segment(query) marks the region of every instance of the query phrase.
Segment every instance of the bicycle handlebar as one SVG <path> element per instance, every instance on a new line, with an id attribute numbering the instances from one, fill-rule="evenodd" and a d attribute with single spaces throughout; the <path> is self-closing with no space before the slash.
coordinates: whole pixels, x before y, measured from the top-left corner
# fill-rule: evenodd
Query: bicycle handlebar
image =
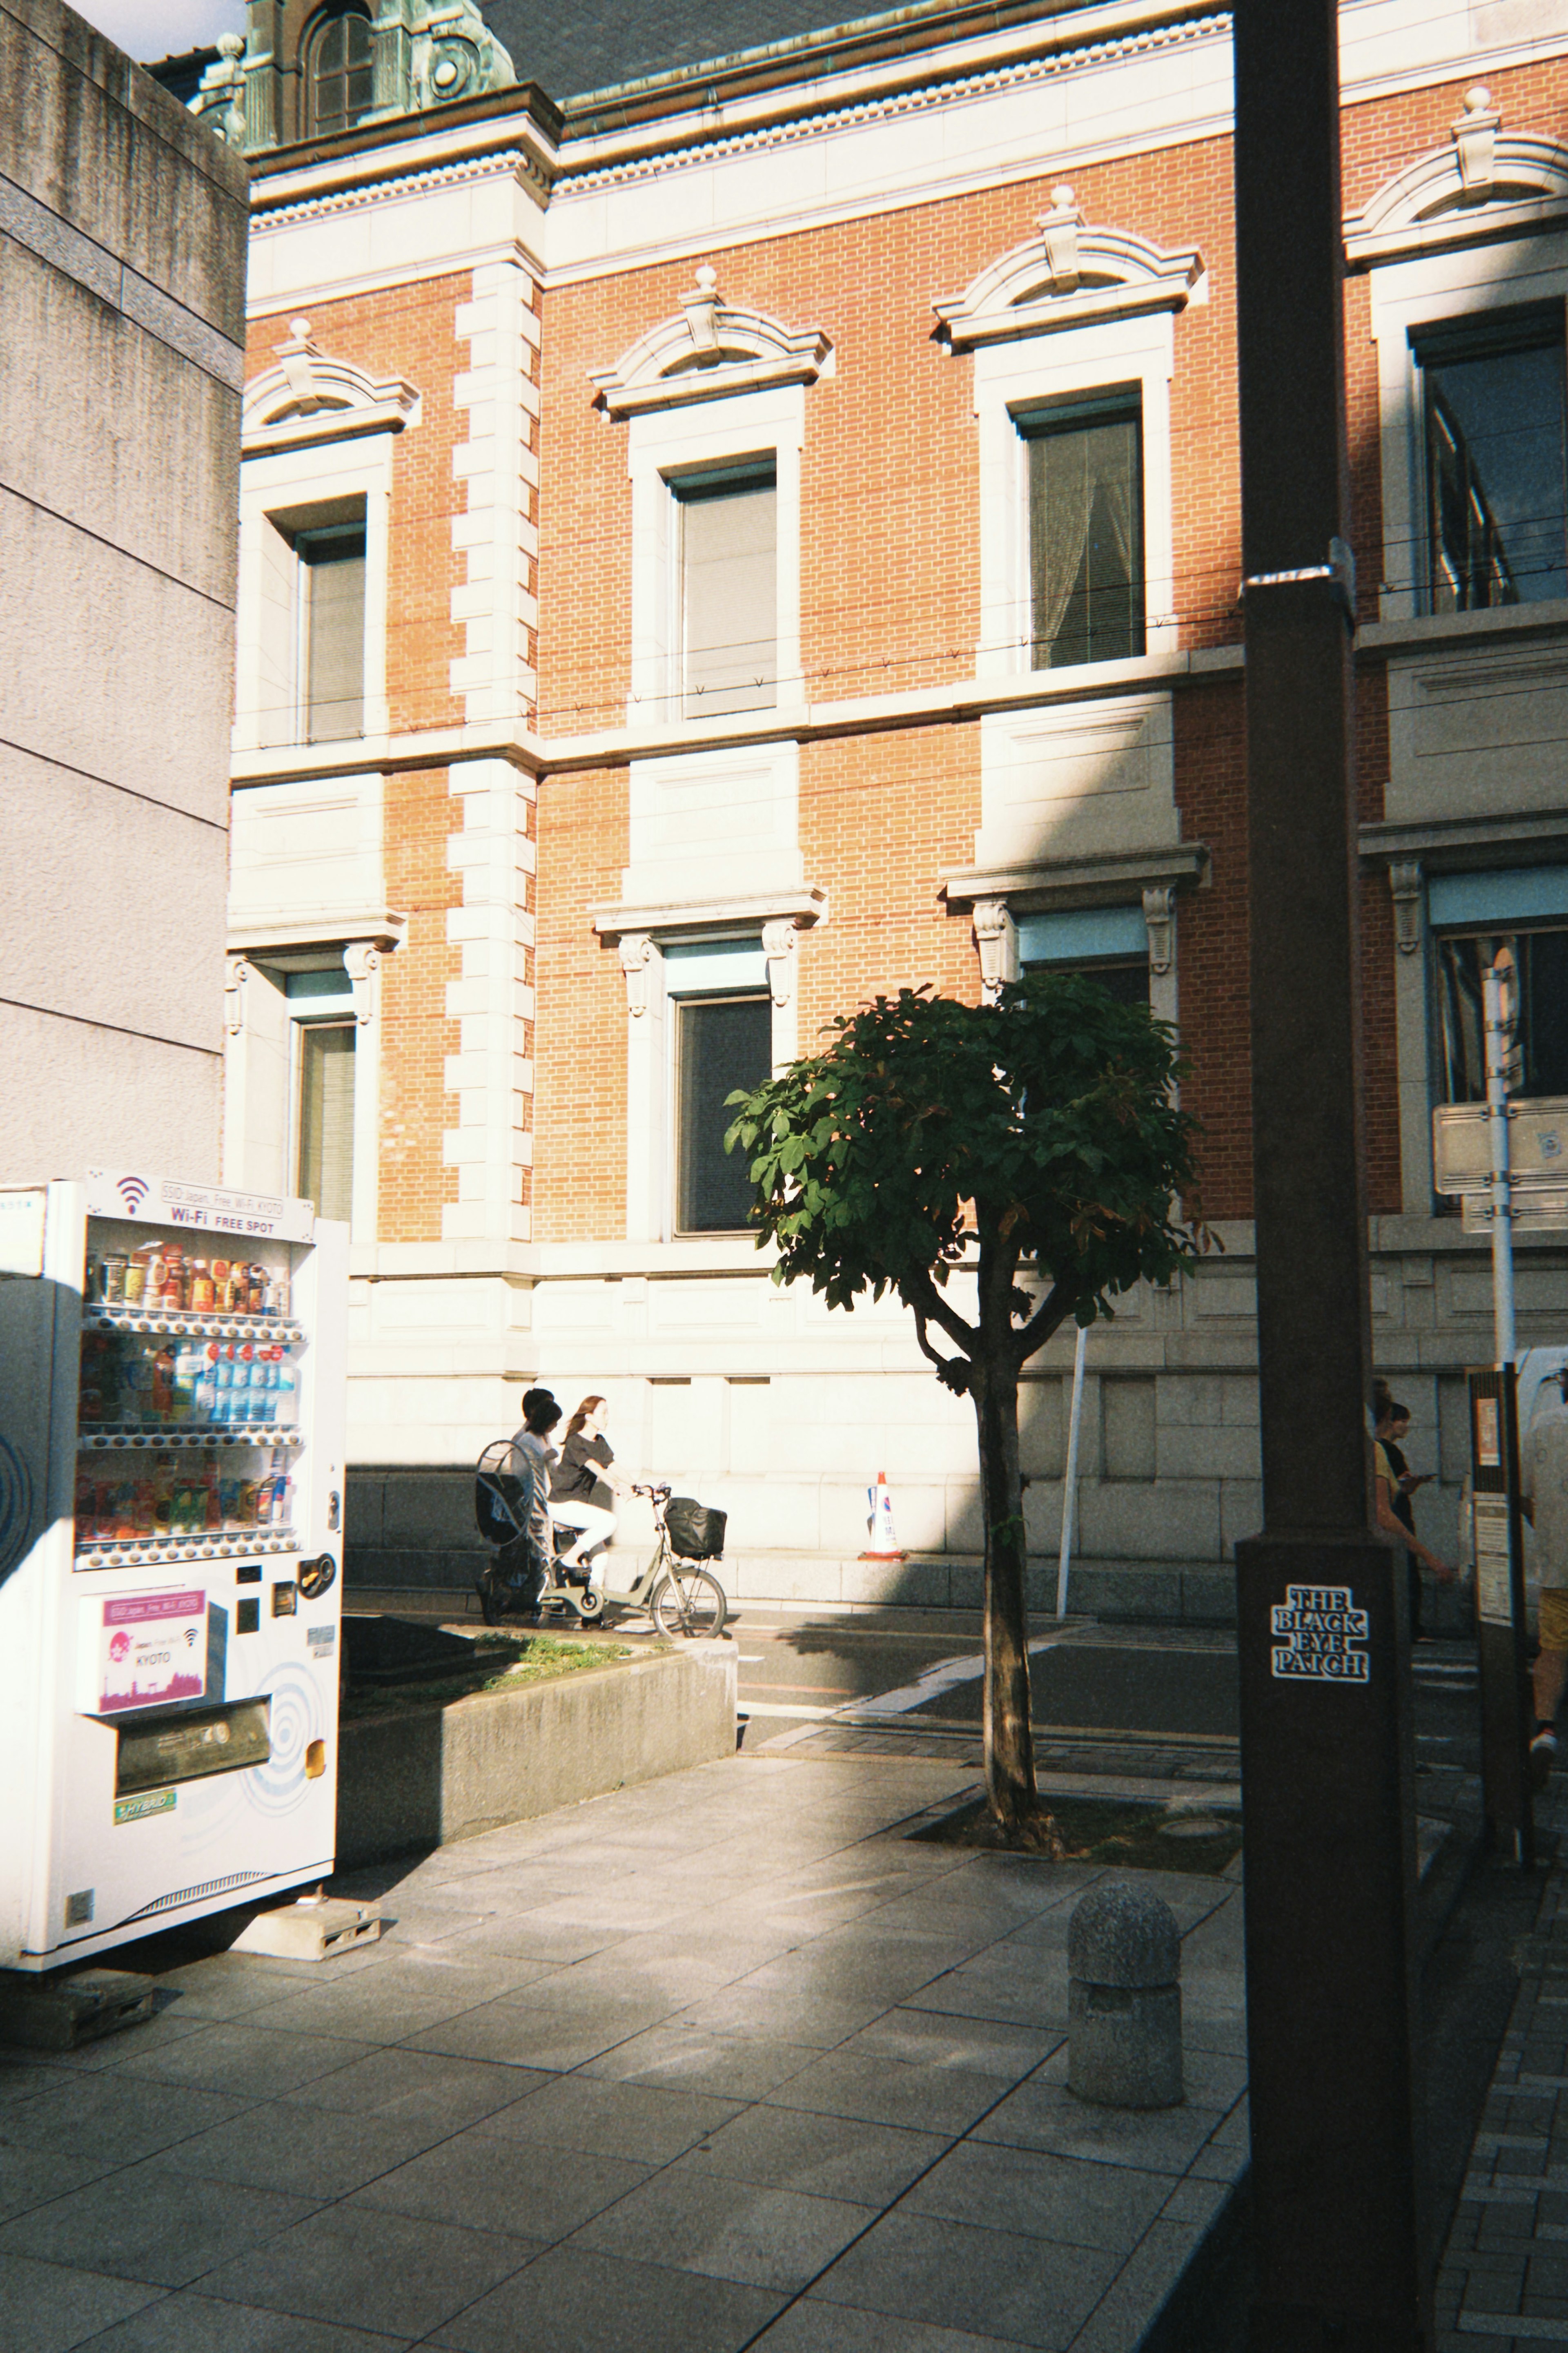
<path id="1" fill-rule="evenodd" d="M 643 1483 L 632 1482 L 631 1491 L 634 1494 L 645 1495 L 657 1502 L 668 1501 L 673 1493 L 671 1487 L 665 1483 Z"/>

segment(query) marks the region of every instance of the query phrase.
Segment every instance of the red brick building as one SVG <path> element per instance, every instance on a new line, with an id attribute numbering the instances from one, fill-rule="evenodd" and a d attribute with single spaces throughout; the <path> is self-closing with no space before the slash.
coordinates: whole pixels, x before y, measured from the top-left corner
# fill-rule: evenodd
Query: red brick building
<path id="1" fill-rule="evenodd" d="M 398 1582 L 467 1540 L 461 1466 L 514 1419 L 520 1385 L 606 1393 L 620 1457 L 727 1506 L 740 1590 L 814 1599 L 970 1599 L 978 1547 L 971 1418 L 933 1382 L 896 1306 L 835 1314 L 773 1286 L 743 1226 L 743 1176 L 720 1150 L 723 1095 L 808 1047 L 832 1015 L 906 983 L 973 996 L 1030 965 L 1085 965 L 1179 1026 L 1204 1141 L 1205 1203 L 1227 1248 L 1176 1289 L 1140 1293 L 1092 1337 L 1079 1525 L 1099 1607 L 1219 1608 L 1229 1546 L 1258 1516 L 1251 1281 L 1246 864 L 1227 20 L 1182 6 L 921 7 L 835 29 L 807 8 L 735 0 L 691 25 L 594 20 L 537 37 L 509 0 L 363 11 L 254 5 L 248 47 L 211 65 L 195 100 L 247 146 L 255 175 L 231 938 L 230 1178 L 333 1199 L 353 1220 L 361 1567 Z M 1568 1094 L 1568 827 L 1563 321 L 1568 290 L 1568 30 L 1534 0 L 1357 0 L 1342 11 L 1349 388 L 1359 587 L 1363 968 L 1376 1355 L 1416 1415 L 1415 1465 L 1440 1472 L 1426 1525 L 1446 1542 L 1464 1463 L 1459 1370 L 1490 1346 L 1485 1250 L 1433 1196 L 1430 1110 L 1475 1092 L 1480 944 L 1517 942 L 1526 1092 Z M 1062 1344 L 1031 1368 L 1024 1439 L 1035 1541 L 1054 1549 L 1062 1501 Z M 1521 1246 L 1523 1338 L 1562 1336 L 1563 1259 L 1547 1237 Z M 913 1563 L 891 1575 L 860 1566 L 867 1483 L 886 1468 Z"/>

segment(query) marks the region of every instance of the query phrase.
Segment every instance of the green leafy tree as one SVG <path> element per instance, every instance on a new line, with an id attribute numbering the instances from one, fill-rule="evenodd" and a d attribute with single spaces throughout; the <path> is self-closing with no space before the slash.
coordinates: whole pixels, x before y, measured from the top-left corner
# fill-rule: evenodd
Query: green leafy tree
<path id="1" fill-rule="evenodd" d="M 972 1398 L 976 1416 L 984 1537 L 984 1744 L 990 1807 L 1009 1837 L 1059 1849 L 1037 1796 L 1029 1708 L 1026 1597 L 1026 1548 L 1019 1462 L 1017 1401 L 1020 1369 L 1069 1317 L 1083 1326 L 1114 1312 L 1109 1302 L 1142 1280 L 1165 1281 L 1205 1240 L 1174 1205 L 1194 1188 L 1194 1123 L 1173 1099 L 1179 1067 L 1171 1029 L 1080 976 L 1035 976 L 1003 987 L 995 1003 L 976 1007 L 909 988 L 832 1023 L 828 1048 L 731 1103 L 740 1109 L 725 1141 L 750 1153 L 761 1246 L 776 1246 L 775 1282 L 805 1278 L 835 1307 L 892 1290 L 913 1314 L 920 1345 L 948 1388 Z M 973 1321 L 960 1312 L 947 1286 L 957 1269 L 974 1275 Z"/>

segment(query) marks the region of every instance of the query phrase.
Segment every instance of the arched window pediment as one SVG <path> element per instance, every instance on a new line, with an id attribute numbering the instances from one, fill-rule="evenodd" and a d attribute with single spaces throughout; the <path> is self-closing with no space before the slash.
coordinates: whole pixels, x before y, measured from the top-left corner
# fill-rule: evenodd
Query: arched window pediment
<path id="1" fill-rule="evenodd" d="M 289 338 L 275 349 L 275 364 L 247 384 L 242 410 L 242 441 L 247 451 L 380 430 L 398 430 L 419 420 L 420 396 L 416 389 L 402 379 L 376 380 L 353 364 L 323 354 L 311 339 L 309 319 L 291 320 Z"/>
<path id="2" fill-rule="evenodd" d="M 1365 269 L 1416 254 L 1568 222 L 1568 145 L 1545 136 L 1501 134 L 1501 120 L 1484 85 L 1477 85 L 1466 93 L 1463 111 L 1451 126 L 1449 145 L 1422 156 L 1384 183 L 1363 211 L 1344 223 L 1347 259 L 1352 269 Z"/>
<path id="3" fill-rule="evenodd" d="M 612 365 L 589 372 L 607 414 L 619 418 L 654 408 L 792 383 L 808 384 L 832 371 L 833 347 L 824 329 L 790 330 L 767 314 L 727 304 L 719 291 L 715 270 L 704 264 L 679 311 L 647 331 Z"/>
<path id="4" fill-rule="evenodd" d="M 1110 318 L 1159 310 L 1179 310 L 1204 298 L 1204 266 L 1196 249 L 1169 253 L 1129 232 L 1087 224 L 1071 187 L 1064 185 L 1052 189 L 1052 208 L 1038 219 L 1036 234 L 981 270 L 961 297 L 933 304 L 953 350 L 1059 331 Z"/>

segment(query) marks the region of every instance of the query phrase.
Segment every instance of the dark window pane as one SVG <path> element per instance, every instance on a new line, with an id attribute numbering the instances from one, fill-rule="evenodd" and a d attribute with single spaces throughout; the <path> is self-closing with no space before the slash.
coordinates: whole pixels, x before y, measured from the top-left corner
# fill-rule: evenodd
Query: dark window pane
<path id="1" fill-rule="evenodd" d="M 366 16 L 354 10 L 330 15 L 318 29 L 310 49 L 310 129 L 323 134 L 351 127 L 371 109 L 374 93 L 374 58 L 371 24 Z"/>
<path id="2" fill-rule="evenodd" d="M 1144 649 L 1141 432 L 1139 411 L 1134 409 L 1028 425 L 1034 667 L 1046 667 L 1130 658 Z"/>
<path id="3" fill-rule="evenodd" d="M 322 1023 L 301 1026 L 298 1183 L 299 1195 L 314 1202 L 318 1216 L 348 1221 L 352 1208 L 355 1029 L 353 1023 Z"/>
<path id="4" fill-rule="evenodd" d="M 678 1229 L 686 1232 L 734 1230 L 745 1227 L 753 1198 L 746 1153 L 725 1154 L 723 1138 L 735 1115 L 726 1099 L 735 1090 L 754 1088 L 770 1076 L 772 1066 L 772 1004 L 766 995 L 679 1004 L 679 1054 Z"/>
<path id="5" fill-rule="evenodd" d="M 1149 970 L 1146 957 L 1118 962 L 1070 964 L 1047 960 L 1024 962 L 1022 969 L 1025 974 L 1044 973 L 1065 976 L 1069 974 L 1098 982 L 1117 1003 L 1149 1007 Z"/>
<path id="6" fill-rule="evenodd" d="M 365 536 L 363 527 L 301 534 L 297 543 L 305 604 L 306 741 L 318 742 L 357 736 L 363 732 Z"/>
<path id="7" fill-rule="evenodd" d="M 1560 597 L 1568 593 L 1565 540 L 1564 363 L 1563 321 L 1528 314 L 1424 337 L 1415 346 L 1426 394 L 1432 609 L 1464 610 Z"/>
<path id="8" fill-rule="evenodd" d="M 1448 1103 L 1484 1102 L 1486 1091 L 1482 976 L 1486 966 L 1504 944 L 1512 951 L 1517 976 L 1515 1026 L 1510 1080 L 1511 1092 L 1532 1097 L 1568 1095 L 1568 929 L 1510 934 L 1470 934 L 1441 937 L 1437 948 L 1443 1092 Z"/>

